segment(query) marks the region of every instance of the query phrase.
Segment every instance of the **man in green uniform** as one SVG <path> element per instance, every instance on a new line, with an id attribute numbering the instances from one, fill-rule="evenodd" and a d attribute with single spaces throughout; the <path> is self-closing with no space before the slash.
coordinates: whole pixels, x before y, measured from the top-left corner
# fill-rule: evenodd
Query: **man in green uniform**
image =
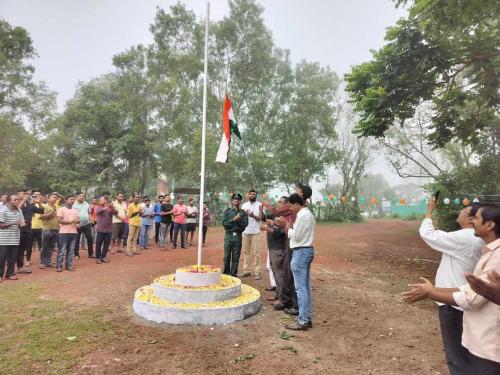
<path id="1" fill-rule="evenodd" d="M 238 267 L 242 243 L 242 233 L 248 224 L 248 215 L 239 207 L 242 199 L 242 195 L 238 193 L 234 193 L 232 197 L 232 208 L 227 209 L 224 213 L 223 221 L 223 225 L 225 229 L 224 248 L 224 274 L 228 274 L 232 276 L 236 276 Z"/>

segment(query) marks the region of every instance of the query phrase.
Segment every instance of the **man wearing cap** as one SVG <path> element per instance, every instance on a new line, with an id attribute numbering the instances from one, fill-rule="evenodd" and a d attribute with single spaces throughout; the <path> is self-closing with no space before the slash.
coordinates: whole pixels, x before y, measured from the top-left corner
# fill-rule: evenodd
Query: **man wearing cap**
<path id="1" fill-rule="evenodd" d="M 240 205 L 242 198 L 241 194 L 237 193 L 232 195 L 232 208 L 228 208 L 224 213 L 223 220 L 223 225 L 225 230 L 224 245 L 224 269 L 223 273 L 233 276 L 236 276 L 238 267 L 242 243 L 242 233 L 248 225 L 248 216 L 244 210 L 240 209 Z"/>

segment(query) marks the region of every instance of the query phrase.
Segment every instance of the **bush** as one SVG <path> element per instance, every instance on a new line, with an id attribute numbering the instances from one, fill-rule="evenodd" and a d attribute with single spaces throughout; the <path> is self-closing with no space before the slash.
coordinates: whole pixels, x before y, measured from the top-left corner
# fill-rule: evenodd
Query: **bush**
<path id="1" fill-rule="evenodd" d="M 348 204 L 327 205 L 329 206 L 314 205 L 308 206 L 313 213 L 317 221 L 322 222 L 362 222 L 363 220 L 359 207 L 355 204 L 347 203 Z"/>

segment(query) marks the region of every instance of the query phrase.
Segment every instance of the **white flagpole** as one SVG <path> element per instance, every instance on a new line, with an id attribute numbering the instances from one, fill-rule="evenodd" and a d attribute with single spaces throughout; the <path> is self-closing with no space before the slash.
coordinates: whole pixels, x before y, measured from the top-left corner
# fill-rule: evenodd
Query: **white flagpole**
<path id="1" fill-rule="evenodd" d="M 204 66 L 204 77 L 203 100 L 202 139 L 201 162 L 200 187 L 200 201 L 198 219 L 199 223 L 198 234 L 198 250 L 197 265 L 200 266 L 202 261 L 202 240 L 203 218 L 203 209 L 205 189 L 205 155 L 206 133 L 207 103 L 208 68 L 208 52 L 209 30 L 209 24 L 210 2 L 207 1 L 206 13 L 205 36 Z"/>

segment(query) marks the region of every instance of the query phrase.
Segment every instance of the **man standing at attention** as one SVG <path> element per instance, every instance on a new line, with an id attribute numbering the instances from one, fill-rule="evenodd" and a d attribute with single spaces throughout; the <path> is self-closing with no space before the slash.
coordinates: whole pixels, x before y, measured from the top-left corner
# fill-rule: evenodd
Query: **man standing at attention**
<path id="1" fill-rule="evenodd" d="M 106 263 L 110 263 L 107 257 L 107 253 L 111 242 L 112 232 L 112 220 L 113 216 L 118 214 L 118 212 L 107 196 L 101 196 L 99 202 L 100 205 L 95 208 L 95 210 L 97 217 L 97 226 L 96 249 L 96 264 Z"/>
<path id="2" fill-rule="evenodd" d="M 240 208 L 242 197 L 240 193 L 234 193 L 232 197 L 232 208 L 228 208 L 224 213 L 223 220 L 223 225 L 225 230 L 224 245 L 224 268 L 223 273 L 227 275 L 236 276 L 238 267 L 242 243 L 241 236 L 248 224 L 248 218 L 246 212 Z"/>
<path id="3" fill-rule="evenodd" d="M 155 217 L 154 224 L 155 228 L 154 239 L 155 243 L 158 245 L 159 241 L 159 237 L 161 225 L 161 217 L 162 219 L 161 212 L 161 207 L 163 203 L 164 199 L 164 195 L 158 195 L 158 197 L 157 201 L 154 206 L 154 213 Z"/>
<path id="4" fill-rule="evenodd" d="M 112 248 L 111 253 L 117 252 L 121 252 L 124 240 L 125 224 L 124 219 L 125 221 L 127 206 L 124 200 L 124 194 L 120 192 L 116 194 L 116 199 L 113 203 L 113 207 L 118 213 L 112 217 Z"/>
<path id="5" fill-rule="evenodd" d="M 63 259 L 65 258 L 65 270 L 74 271 L 73 264 L 75 242 L 77 237 L 77 226 L 80 222 L 79 213 L 73 206 L 74 202 L 74 195 L 68 195 L 65 200 L 66 200 L 65 206 L 62 207 L 57 210 L 57 217 L 59 221 L 59 241 L 56 272 L 62 272 Z"/>
<path id="6" fill-rule="evenodd" d="M 193 198 L 189 198 L 189 205 L 187 208 L 188 212 L 187 219 L 186 230 L 187 234 L 186 235 L 189 240 L 189 246 L 193 245 L 192 244 L 193 238 L 196 228 L 197 224 L 198 210 L 196 206 L 194 204 L 194 200 Z"/>
<path id="7" fill-rule="evenodd" d="M 88 203 L 84 199 L 84 195 L 81 191 L 76 194 L 76 200 L 74 204 L 73 203 L 73 208 L 77 210 L 79 215 L 80 221 L 79 225 L 77 227 L 77 235 L 74 248 L 74 256 L 80 258 L 79 252 L 80 250 L 80 241 L 82 237 L 82 233 L 84 235 L 87 243 L 88 253 L 88 258 L 95 258 L 93 251 L 93 244 L 92 227 L 90 217 L 90 207 Z"/>
<path id="8" fill-rule="evenodd" d="M 140 241 L 140 247 L 142 250 L 146 249 L 149 245 L 149 237 L 151 226 L 153 225 L 154 215 L 155 217 L 154 208 L 151 204 L 151 201 L 149 197 L 145 195 L 144 199 L 144 203 L 142 207 L 141 222 Z"/>
<path id="9" fill-rule="evenodd" d="M 171 199 L 169 195 L 166 195 L 163 203 L 161 206 L 161 222 L 160 235 L 159 240 L 160 250 L 166 250 L 168 241 L 170 227 L 172 226 L 172 220 L 173 206 L 171 203 Z"/>
<path id="10" fill-rule="evenodd" d="M 9 197 L 8 195 L 5 203 L 0 211 L 0 283 L 3 279 L 5 271 L 5 278 L 11 280 L 18 280 L 17 276 L 14 275 L 17 250 L 20 238 L 20 227 L 25 225 L 22 212 L 18 209 L 19 199 L 15 194 Z M 7 269 L 5 270 L 5 265 L 7 262 Z"/>
<path id="11" fill-rule="evenodd" d="M 311 266 L 314 256 L 314 250 L 313 246 L 315 225 L 315 219 L 313 215 L 305 205 L 304 200 L 299 194 L 295 193 L 289 197 L 289 209 L 297 216 L 292 228 L 286 219 L 282 217 L 277 220 L 277 224 L 283 227 L 286 232 L 289 239 L 289 245 L 292 252 L 291 269 L 292 269 L 298 302 L 299 312 L 298 320 L 294 323 L 287 325 L 286 328 L 293 330 L 306 330 L 312 327 L 312 292 L 310 282 L 310 272 Z"/>
<path id="12" fill-rule="evenodd" d="M 253 271 L 255 280 L 261 279 L 261 261 L 259 241 L 260 237 L 260 215 L 262 210 L 262 206 L 261 202 L 257 201 L 257 192 L 252 188 L 248 193 L 249 201 L 244 203 L 241 208 L 248 214 L 248 225 L 243 233 L 242 247 L 243 257 L 243 272 L 238 276 L 245 277 L 251 275 L 251 270 Z"/>
<path id="13" fill-rule="evenodd" d="M 187 216 L 188 215 L 187 208 L 184 204 L 183 196 L 179 196 L 177 201 L 178 203 L 174 205 L 173 213 L 174 219 L 174 224 L 173 245 L 173 249 L 177 249 L 177 241 L 179 229 L 181 232 L 181 248 L 187 249 L 186 243 L 185 232 L 186 228 Z"/>
<path id="14" fill-rule="evenodd" d="M 456 220 L 462 230 L 447 232 L 435 229 L 432 220 L 432 215 L 436 205 L 436 200 L 433 196 L 428 202 L 427 213 L 420 227 L 421 238 L 433 249 L 442 253 L 441 261 L 435 277 L 436 287 L 445 288 L 456 288 L 467 283 L 464 273 L 473 271 L 481 255 L 481 249 L 484 245 L 483 240 L 474 235 L 473 219 L 477 211 L 477 205 L 468 206 L 461 210 Z M 471 373 L 471 361 L 469 353 L 461 344 L 463 321 L 463 311 L 460 307 L 439 303 L 439 317 L 443 344 L 449 370 L 451 375 L 466 373 Z"/>
<path id="15" fill-rule="evenodd" d="M 59 228 L 59 222 L 56 215 L 59 207 L 56 205 L 59 196 L 56 192 L 49 195 L 47 203 L 44 207 L 44 213 L 40 217 L 42 221 L 42 249 L 40 257 L 40 269 L 44 269 L 47 267 L 53 267 L 52 262 L 52 252 L 58 242 Z"/>
<path id="16" fill-rule="evenodd" d="M 132 202 L 128 206 L 129 228 L 129 232 L 127 242 L 126 255 L 129 256 L 138 255 L 137 248 L 137 240 L 139 235 L 141 224 L 141 216 L 142 210 L 140 204 L 140 194 L 135 194 Z"/>

